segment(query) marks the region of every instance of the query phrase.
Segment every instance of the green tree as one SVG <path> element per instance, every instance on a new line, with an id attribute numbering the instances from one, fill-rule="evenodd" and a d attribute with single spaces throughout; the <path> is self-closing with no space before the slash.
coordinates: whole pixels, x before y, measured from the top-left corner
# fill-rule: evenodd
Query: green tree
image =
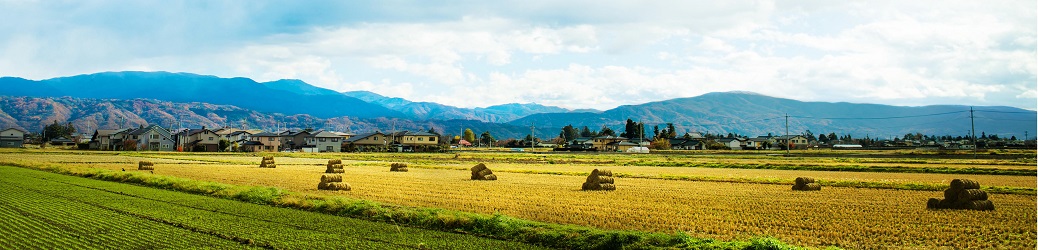
<path id="1" fill-rule="evenodd" d="M 620 134 L 622 137 L 633 138 L 640 138 L 644 133 L 644 123 L 637 123 L 630 119 L 627 119 L 624 132 Z"/>
<path id="2" fill-rule="evenodd" d="M 71 139 L 71 137 L 76 131 L 70 122 L 65 125 L 58 124 L 56 119 L 52 124 L 45 127 L 42 136 L 42 140 L 45 142 L 49 141 L 55 138 L 63 137 Z"/>
<path id="3" fill-rule="evenodd" d="M 657 137 L 651 144 L 651 148 L 658 150 L 665 150 L 670 149 L 671 145 L 668 138 Z"/>
<path id="4" fill-rule="evenodd" d="M 676 138 L 677 134 L 676 133 L 676 129 L 673 123 L 667 123 L 667 134 L 666 138 Z"/>
<path id="5" fill-rule="evenodd" d="M 592 137 L 596 134 L 590 130 L 587 126 L 584 126 L 580 132 L 580 137 Z"/>
<path id="6" fill-rule="evenodd" d="M 439 135 L 439 134 L 436 130 L 435 128 L 430 127 L 430 130 L 429 128 L 428 133 Z"/>
<path id="7" fill-rule="evenodd" d="M 571 125 L 566 125 L 568 126 L 563 127 L 560 133 L 559 137 L 564 139 L 564 140 L 568 142 L 573 140 L 580 136 L 580 132 L 576 128 Z"/>
<path id="8" fill-rule="evenodd" d="M 611 129 L 606 126 L 603 126 L 602 130 L 597 134 L 600 136 L 616 136 L 615 132 Z"/>
<path id="9" fill-rule="evenodd" d="M 226 151 L 230 145 L 232 143 L 226 139 L 221 139 L 218 143 L 218 145 L 221 151 Z"/>
<path id="10" fill-rule="evenodd" d="M 486 131 L 480 135 L 480 143 L 484 145 L 492 146 L 495 139 L 494 138 L 489 131 Z"/>
<path id="11" fill-rule="evenodd" d="M 463 134 L 462 138 L 470 143 L 475 141 L 475 136 L 474 132 L 470 129 L 466 128 L 463 133 Z"/>

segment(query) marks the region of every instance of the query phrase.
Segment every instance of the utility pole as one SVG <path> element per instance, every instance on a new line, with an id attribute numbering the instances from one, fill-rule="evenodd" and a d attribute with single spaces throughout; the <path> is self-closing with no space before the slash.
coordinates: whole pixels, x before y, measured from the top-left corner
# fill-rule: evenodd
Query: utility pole
<path id="1" fill-rule="evenodd" d="M 788 126 L 788 119 L 789 117 L 787 112 L 785 115 L 784 113 L 785 119 L 785 133 L 784 137 L 786 137 L 785 146 L 787 149 L 787 157 L 790 153 L 790 145 L 789 141 L 791 138 L 789 137 Z"/>
<path id="2" fill-rule="evenodd" d="M 974 111 L 974 110 L 972 106 L 971 106 L 970 110 L 971 126 L 971 135 L 973 144 L 974 158 L 977 158 L 977 139 L 975 135 Z"/>
<path id="3" fill-rule="evenodd" d="M 534 143 L 535 139 L 536 139 L 534 130 L 535 128 L 534 124 L 532 122 L 531 125 L 531 149 L 535 148 L 537 146 Z"/>

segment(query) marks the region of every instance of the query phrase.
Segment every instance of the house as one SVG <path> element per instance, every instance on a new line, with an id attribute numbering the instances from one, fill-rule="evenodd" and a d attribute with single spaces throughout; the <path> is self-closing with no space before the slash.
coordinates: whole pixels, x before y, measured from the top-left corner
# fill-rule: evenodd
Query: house
<path id="1" fill-rule="evenodd" d="M 315 145 L 313 140 L 312 133 L 305 131 L 298 131 L 294 132 L 290 131 L 285 131 L 280 133 L 281 139 L 281 144 L 284 149 L 289 149 L 296 150 Z"/>
<path id="2" fill-rule="evenodd" d="M 236 145 L 239 147 L 244 144 L 250 141 L 250 138 L 252 134 L 251 132 L 244 130 L 240 130 L 231 133 L 224 136 L 225 139 L 229 141 L 232 147 Z M 231 150 L 236 150 L 235 148 Z"/>
<path id="3" fill-rule="evenodd" d="M 136 148 L 131 150 L 167 151 L 171 151 L 175 149 L 172 135 L 168 130 L 157 125 L 150 125 L 146 127 L 142 125 L 138 129 L 130 130 L 126 133 L 126 138 L 123 140 L 132 140 L 136 142 Z"/>
<path id="4" fill-rule="evenodd" d="M 404 150 L 412 151 L 419 146 L 435 146 L 439 144 L 438 135 L 436 134 L 425 132 L 419 132 L 402 131 L 386 134 L 390 139 L 390 145 L 396 147 L 396 151 L 406 151 Z"/>
<path id="5" fill-rule="evenodd" d="M 783 148 L 787 145 L 794 149 L 803 149 L 807 148 L 808 144 L 808 140 L 804 136 L 798 135 L 786 135 L 774 137 L 775 145 L 779 147 L 779 148 Z"/>
<path id="6" fill-rule="evenodd" d="M 244 151 L 257 152 L 276 152 L 281 150 L 281 135 L 273 133 L 267 132 L 262 132 L 260 133 L 252 134 L 249 138 L 250 141 L 239 145 L 243 147 L 242 150 Z"/>
<path id="7" fill-rule="evenodd" d="M 312 145 L 320 152 L 340 152 L 342 144 L 341 141 L 343 140 L 341 136 L 332 132 L 322 131 L 311 136 L 314 142 Z"/>
<path id="8" fill-rule="evenodd" d="M 614 141 L 607 144 L 606 143 L 606 147 L 607 151 L 612 151 L 627 152 L 629 148 L 630 149 L 635 147 L 639 147 L 639 144 L 634 143 L 627 141 Z"/>
<path id="9" fill-rule="evenodd" d="M 678 150 L 702 150 L 703 148 L 701 141 L 696 139 L 691 139 L 677 138 L 675 139 L 669 139 L 669 144 L 670 142 L 671 149 Z"/>
<path id="10" fill-rule="evenodd" d="M 116 150 L 122 148 L 122 138 L 126 133 L 122 133 L 130 129 L 97 129 L 91 138 L 90 148 L 100 150 Z"/>
<path id="11" fill-rule="evenodd" d="M 771 136 L 760 136 L 748 139 L 745 143 L 747 149 L 766 149 L 772 147 L 774 143 Z"/>
<path id="12" fill-rule="evenodd" d="M 596 148 L 599 151 L 619 151 L 619 142 L 627 142 L 628 139 L 624 137 L 612 136 L 598 136 L 592 138 L 591 143 L 592 141 L 592 148 Z"/>
<path id="13" fill-rule="evenodd" d="M 74 141 L 68 138 L 62 136 L 62 137 L 53 138 L 49 141 L 51 145 L 62 146 L 71 146 L 76 145 Z"/>
<path id="14" fill-rule="evenodd" d="M 348 139 L 353 136 L 355 136 L 356 135 L 352 133 L 342 132 L 330 132 L 340 136 L 343 140 Z"/>
<path id="15" fill-rule="evenodd" d="M 745 139 L 739 138 L 720 138 L 715 141 L 724 145 L 733 150 L 742 150 L 745 145 Z"/>
<path id="16" fill-rule="evenodd" d="M 567 148 L 580 149 L 592 149 L 594 146 L 593 139 L 590 137 L 580 137 L 568 142 Z"/>
<path id="17" fill-rule="evenodd" d="M 16 128 L 8 128 L 0 131 L 0 147 L 15 148 L 22 147 L 24 140 L 26 132 L 23 130 Z"/>
<path id="18" fill-rule="evenodd" d="M 203 126 L 201 129 L 190 129 L 182 131 L 177 137 L 181 144 L 185 146 L 184 150 L 199 152 L 215 152 L 219 151 L 219 142 L 222 138 L 213 131 L 208 129 Z"/>
<path id="19" fill-rule="evenodd" d="M 378 131 L 369 133 L 359 134 L 346 139 L 346 143 L 356 151 L 377 151 L 384 150 L 387 145 L 389 140 L 386 135 Z"/>

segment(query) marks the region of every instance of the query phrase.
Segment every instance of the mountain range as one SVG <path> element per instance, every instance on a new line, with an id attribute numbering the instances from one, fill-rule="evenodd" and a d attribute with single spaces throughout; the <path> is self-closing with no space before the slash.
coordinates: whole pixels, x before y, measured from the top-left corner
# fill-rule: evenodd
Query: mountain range
<path id="1" fill-rule="evenodd" d="M 491 131 L 498 138 L 524 137 L 533 125 L 540 138 L 555 137 L 563 125 L 586 126 L 595 131 L 607 126 L 619 132 L 628 118 L 649 125 L 663 127 L 672 122 L 679 132 L 735 133 L 749 136 L 786 133 L 787 115 L 789 134 L 800 134 L 804 132 L 850 134 L 856 137 L 870 136 L 883 138 L 917 132 L 932 135 L 964 135 L 970 128 L 970 114 L 978 133 L 1020 136 L 1038 127 L 1038 115 L 1033 111 L 1010 107 L 974 107 L 972 114 L 968 105 L 941 105 L 914 107 L 849 103 L 805 102 L 746 92 L 726 92 L 633 105 L 627 105 L 608 110 L 574 110 L 531 103 L 498 105 L 482 108 L 462 108 L 431 102 L 416 102 L 365 91 L 338 92 L 314 86 L 299 80 L 259 82 L 246 78 L 224 78 L 186 73 L 152 72 L 107 72 L 38 80 L 0 76 L 0 126 L 15 126 L 32 130 L 52 121 L 71 122 L 81 131 L 144 124 L 157 124 L 170 127 L 229 126 L 274 129 L 281 127 L 364 131 L 397 129 L 424 130 L 431 128 L 455 135 L 466 127 L 478 132 Z"/>

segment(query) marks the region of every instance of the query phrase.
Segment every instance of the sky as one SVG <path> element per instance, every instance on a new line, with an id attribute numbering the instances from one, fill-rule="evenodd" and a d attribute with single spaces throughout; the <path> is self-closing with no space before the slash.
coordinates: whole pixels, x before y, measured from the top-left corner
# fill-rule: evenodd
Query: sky
<path id="1" fill-rule="evenodd" d="M 945 104 L 988 106 L 995 105 L 1038 110 L 1036 1 L 614 1 L 606 0 L 584 1 L 253 1 L 116 1 L 0 0 L 0 76 L 16 76 L 35 80 L 108 71 L 171 71 L 230 77 L 247 77 L 261 82 L 282 79 L 300 79 L 312 85 L 339 91 L 367 90 L 387 96 L 466 107 L 480 107 L 509 103 L 536 103 L 574 109 L 604 109 L 724 91 L 749 91 L 771 96 L 808 101 L 871 103 L 910 106 Z"/>

